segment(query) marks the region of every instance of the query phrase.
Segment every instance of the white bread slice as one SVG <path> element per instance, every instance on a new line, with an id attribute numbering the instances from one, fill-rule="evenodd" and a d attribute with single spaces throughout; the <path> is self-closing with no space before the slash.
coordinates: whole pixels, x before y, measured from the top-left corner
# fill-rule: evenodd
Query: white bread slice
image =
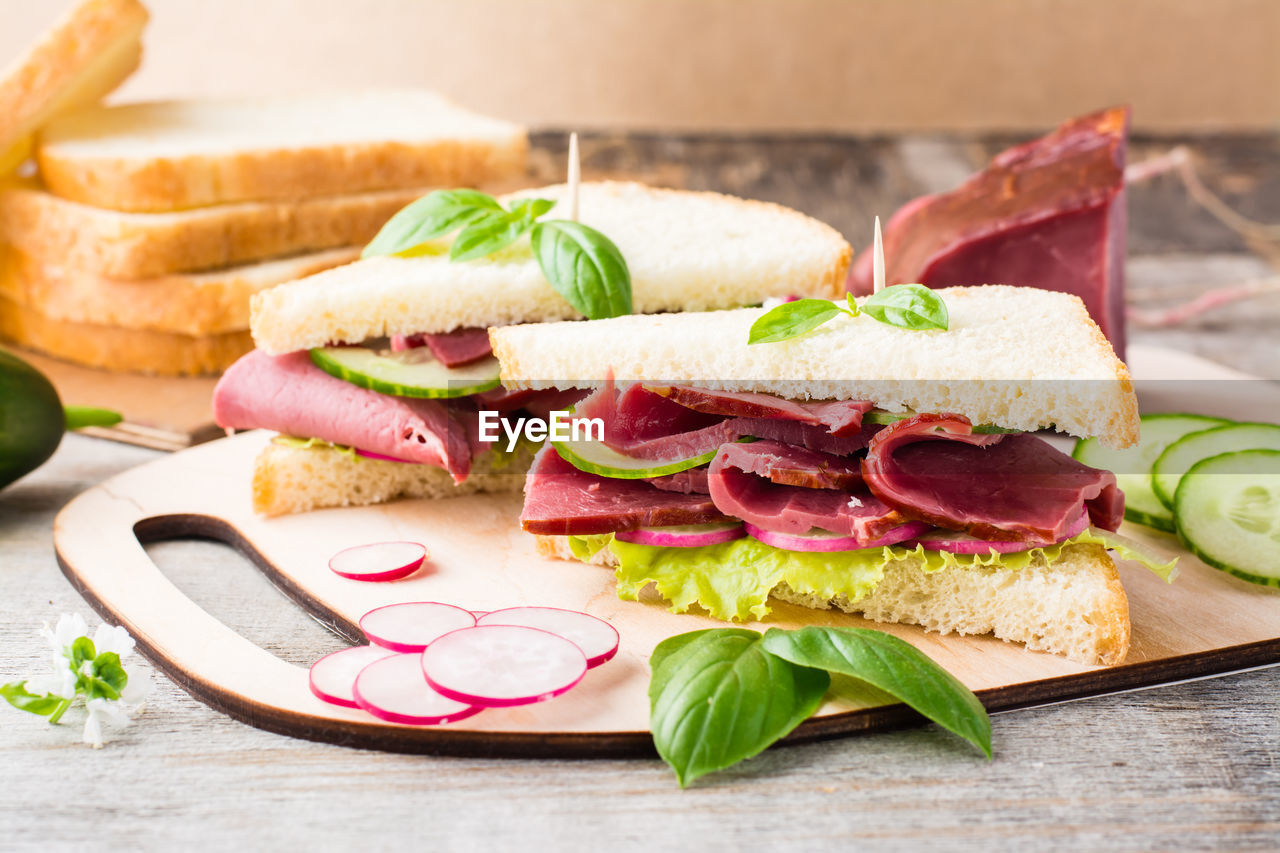
<path id="1" fill-rule="evenodd" d="M 347 263 L 359 257 L 359 248 L 343 248 L 209 272 L 172 275 L 138 280 L 117 280 L 88 273 L 54 262 L 43 263 L 20 252 L 0 248 L 0 295 L 53 320 L 151 330 L 197 336 L 246 331 L 249 323 L 249 303 L 253 294 L 299 277 Z"/>
<path id="2" fill-rule="evenodd" d="M 112 91 L 136 69 L 141 59 L 140 37 L 149 15 L 137 0 L 80 0 L 34 45 L 0 74 L 0 176 L 9 174 L 30 155 L 33 134 L 46 122 L 63 113 L 92 105 Z"/>
<path id="3" fill-rule="evenodd" d="M 173 376 L 216 374 L 224 370 L 238 358 L 252 349 L 252 339 L 247 331 L 195 336 L 168 332 L 128 329 L 112 326 L 54 320 L 0 295 L 0 338 L 70 362 L 111 371 Z"/>
<path id="4" fill-rule="evenodd" d="M 1003 640 L 1025 644 L 1028 649 L 1059 654 L 1079 663 L 1109 665 L 1124 661 L 1131 639 L 1128 603 L 1115 565 L 1103 547 L 1089 543 L 1067 546 L 1058 560 L 1049 566 L 1041 557 L 1024 569 L 986 568 L 948 568 L 926 573 L 919 558 L 909 557 L 887 565 L 883 580 L 864 598 L 853 602 L 844 597 L 832 601 L 800 594 L 782 584 L 772 591 L 773 598 L 817 609 L 835 608 L 879 622 L 914 624 L 939 633 L 992 634 Z M 546 556 L 574 560 L 567 537 L 537 536 L 538 551 Z M 591 562 L 608 566 L 616 563 L 616 558 L 603 548 Z"/>
<path id="5" fill-rule="evenodd" d="M 520 492 L 532 458 L 532 452 L 526 447 L 519 448 L 510 456 L 487 453 L 476 459 L 468 479 L 457 485 L 445 470 L 438 467 L 352 457 L 348 454 L 328 447 L 296 447 L 272 441 L 256 457 L 252 481 L 254 510 L 270 517 L 322 508 L 375 504 L 400 498 L 445 498 L 483 492 Z M 500 457 L 504 462 L 494 465 Z"/>
<path id="6" fill-rule="evenodd" d="M 1131 376 L 1076 296 L 1030 288 L 989 285 L 938 290 L 951 314 L 949 331 L 913 331 L 881 323 L 864 314 L 853 319 L 843 314 L 808 334 L 778 343 L 748 345 L 748 330 L 765 309 L 621 317 L 593 322 L 520 325 L 490 330 L 505 388 L 589 387 L 612 374 L 616 379 L 701 383 L 721 390 L 766 392 L 797 399 L 869 399 L 885 409 L 960 413 L 975 422 L 1028 431 L 1051 427 L 1080 437 L 1097 436 L 1107 446 L 1126 447 L 1138 440 L 1138 411 Z"/>
<path id="7" fill-rule="evenodd" d="M 50 122 L 38 135 L 36 152 L 42 175 L 53 193 L 94 206 L 129 211 L 169 211 L 237 201 L 292 199 L 397 188 L 429 186 L 470 186 L 516 175 L 524 171 L 528 140 L 522 127 L 467 111 L 430 92 L 418 90 L 382 90 L 303 96 L 143 103 L 85 109 Z"/>
<path id="8" fill-rule="evenodd" d="M 579 219 L 609 237 L 620 249 L 631 272 L 634 310 L 640 313 L 725 308 L 762 302 L 766 297 L 792 293 L 834 296 L 842 290 L 851 252 L 848 243 L 831 227 L 788 208 L 711 193 L 656 189 L 633 183 L 600 182 L 581 185 Z M 356 342 L 393 333 L 444 332 L 461 328 L 581 317 L 547 282 L 525 238 L 491 258 L 452 264 L 445 255 L 373 258 L 271 290 L 254 299 L 252 326 L 257 346 L 274 355 L 336 342 Z M 566 187 L 552 186 L 517 194 L 560 200 Z M 563 216 L 559 204 L 547 217 Z"/>
<path id="9" fill-rule="evenodd" d="M 171 213 L 130 213 L 100 209 L 61 198 L 31 183 L 0 189 L 0 239 L 31 256 L 98 275 L 118 279 L 143 279 L 183 272 L 219 269 L 268 259 L 367 243 L 395 212 L 430 190 L 424 189 L 399 189 L 285 202 L 245 202 Z"/>

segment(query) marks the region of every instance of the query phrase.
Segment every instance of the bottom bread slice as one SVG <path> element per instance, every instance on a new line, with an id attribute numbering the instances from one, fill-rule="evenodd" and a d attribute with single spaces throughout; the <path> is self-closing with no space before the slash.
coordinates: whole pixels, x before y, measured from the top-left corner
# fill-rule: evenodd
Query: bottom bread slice
<path id="1" fill-rule="evenodd" d="M 248 330 L 207 335 L 192 335 L 56 320 L 0 296 L 0 338 L 70 362 L 111 371 L 173 376 L 212 374 L 221 372 L 254 347 Z"/>
<path id="2" fill-rule="evenodd" d="M 252 483 L 254 510 L 264 515 L 275 516 L 303 512 L 321 508 L 366 505 L 385 502 L 401 498 L 445 498 L 484 492 L 497 493 L 521 491 L 533 454 L 525 445 L 510 454 L 485 453 L 477 458 L 467 479 L 456 485 L 448 472 L 436 466 L 369 459 L 329 447 L 294 446 L 273 441 L 262 450 L 255 461 Z"/>
<path id="3" fill-rule="evenodd" d="M 1111 665 L 1123 661 L 1128 651 L 1130 623 L 1127 598 L 1113 561 L 1102 546 L 1094 544 L 1071 544 L 1049 565 L 1041 556 L 1025 568 L 979 567 L 949 567 L 926 573 L 921 560 L 911 555 L 886 566 L 882 581 L 865 597 L 853 602 L 844 596 L 829 600 L 796 592 L 782 583 L 770 595 L 779 600 L 816 609 L 837 608 L 878 622 L 916 624 L 930 631 L 968 635 L 992 634 L 1000 639 L 1024 644 L 1029 649 L 1059 654 L 1079 663 Z M 537 536 L 537 549 L 542 555 L 573 560 L 567 536 Z M 591 562 L 603 566 L 616 565 L 616 557 L 606 548 L 599 550 Z"/>

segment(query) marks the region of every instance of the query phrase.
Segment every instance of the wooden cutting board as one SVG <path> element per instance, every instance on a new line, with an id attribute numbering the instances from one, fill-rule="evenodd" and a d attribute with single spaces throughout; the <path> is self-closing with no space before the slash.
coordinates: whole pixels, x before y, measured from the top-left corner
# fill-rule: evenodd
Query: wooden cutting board
<path id="1" fill-rule="evenodd" d="M 519 496 L 479 496 L 322 511 L 275 519 L 257 517 L 250 508 L 249 477 L 253 459 L 269 435 L 253 432 L 195 447 L 121 474 L 74 499 L 55 521 L 54 542 L 63 572 L 104 619 L 126 626 L 148 658 L 198 699 L 251 725 L 303 738 L 398 751 L 513 756 L 583 757 L 651 753 L 647 724 L 647 658 L 658 641 L 675 634 L 722 624 L 698 615 L 671 615 L 655 597 L 636 603 L 617 600 L 610 572 L 578 563 L 546 560 L 534 554 L 532 539 L 518 530 Z M 478 611 L 530 603 L 582 610 L 608 620 L 619 630 L 623 643 L 616 659 L 590 672 L 577 688 L 550 702 L 514 709 L 493 709 L 449 726 L 418 728 L 381 723 L 363 712 L 324 704 L 308 691 L 306 669 L 284 662 L 239 636 L 193 603 L 152 564 L 141 543 L 191 535 L 224 540 L 248 556 L 283 592 L 339 633 L 356 640 L 359 615 L 376 606 L 397 601 L 440 600 Z M 915 644 L 975 690 L 991 711 L 1006 710 L 1280 663 L 1280 594 L 1212 570 L 1177 548 L 1174 539 L 1128 524 L 1122 532 L 1182 555 L 1181 577 L 1168 585 L 1137 565 L 1120 564 L 1133 621 L 1132 648 L 1125 664 L 1107 668 L 1084 666 L 987 637 L 938 636 L 910 626 L 879 626 Z M 342 548 L 374 541 L 421 540 L 432 552 L 424 569 L 402 582 L 373 584 L 342 579 L 327 570 L 327 558 Z M 913 718 L 904 708 L 850 696 L 831 701 L 792 735 L 793 742 L 891 726 Z M 859 617 L 780 605 L 760 628 L 808 624 L 869 625 Z M 1135 353 L 1132 362 L 1139 375 L 1153 376 L 1176 354 Z M 1183 360 L 1174 376 L 1199 366 L 1207 380 L 1214 370 Z"/>

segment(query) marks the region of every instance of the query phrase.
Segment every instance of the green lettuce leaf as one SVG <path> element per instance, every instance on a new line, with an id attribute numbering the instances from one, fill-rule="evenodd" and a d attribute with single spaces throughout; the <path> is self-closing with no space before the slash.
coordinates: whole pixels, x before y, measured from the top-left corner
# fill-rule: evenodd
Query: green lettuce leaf
<path id="1" fill-rule="evenodd" d="M 300 449 L 332 449 L 346 455 L 353 461 L 359 461 L 361 457 L 356 453 L 354 448 L 329 442 L 316 438 L 309 438 L 305 439 L 286 435 L 275 435 L 272 440 L 275 444 Z"/>
<path id="2" fill-rule="evenodd" d="M 713 617 L 724 620 L 762 619 L 771 611 L 767 603 L 770 591 L 783 581 L 796 593 L 828 599 L 844 596 L 855 602 L 869 594 L 882 579 L 886 565 L 912 556 L 920 560 L 926 573 L 949 568 L 987 568 L 1014 571 L 1025 569 L 1042 558 L 1051 566 L 1069 545 L 1095 543 L 1115 552 L 1122 558 L 1137 561 L 1165 580 L 1173 580 L 1176 559 L 1167 562 L 1145 551 L 1141 545 L 1111 533 L 1091 528 L 1059 544 L 1012 553 L 963 554 L 894 546 L 839 552 L 797 552 L 778 549 L 748 537 L 716 545 L 691 548 L 658 547 L 618 541 L 610 536 L 569 537 L 570 548 L 578 559 L 588 560 L 606 546 L 620 562 L 615 572 L 619 598 L 635 601 L 641 590 L 651 583 L 679 614 L 697 603 Z"/>

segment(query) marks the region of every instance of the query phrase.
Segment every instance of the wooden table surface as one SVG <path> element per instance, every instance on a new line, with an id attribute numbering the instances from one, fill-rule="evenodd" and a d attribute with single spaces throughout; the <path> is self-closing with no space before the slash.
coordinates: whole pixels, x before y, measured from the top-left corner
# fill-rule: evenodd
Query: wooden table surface
<path id="1" fill-rule="evenodd" d="M 653 760 L 564 762 L 437 758 L 364 752 L 271 735 L 210 711 L 157 673 L 147 712 L 99 752 L 80 744 L 80 712 L 69 713 L 60 727 L 0 706 L 0 849 L 301 849 L 648 849 L 1007 849 L 1275 849 L 1280 846 L 1280 667 L 994 717 L 995 760 L 989 763 L 933 726 L 778 749 L 680 792 L 665 764 Z M 830 221 L 860 248 L 875 212 L 886 215 L 911 196 L 951 186 L 1006 141 L 929 138 L 753 140 L 594 136 L 583 145 L 586 172 L 638 172 L 663 183 L 720 189 L 790 204 Z M 71 497 L 111 475 L 159 456 L 157 452 L 72 435 L 47 466 L 0 494 L 0 683 L 29 676 L 45 665 L 47 651 L 36 630 L 65 610 L 92 614 L 58 572 L 51 547 L 51 519 Z M 1131 198 L 1130 285 L 1137 292 L 1187 296 L 1213 284 L 1274 275 L 1275 246 L 1248 244 L 1189 202 L 1177 181 L 1167 177 L 1136 187 Z M 220 544 L 177 541 L 148 547 L 156 562 L 193 600 L 258 644 L 293 663 L 307 663 L 342 644 L 271 588 L 252 567 Z M 1132 339 L 1185 349 L 1256 374 L 1280 379 L 1280 296 L 1208 314 L 1187 328 L 1133 331 Z M 1280 136 L 1192 140 L 1206 179 L 1242 212 L 1263 221 L 1280 221 Z M 542 136 L 534 155 L 539 169 L 553 177 L 563 148 L 558 137 Z M 1180 140 L 1137 140 L 1134 159 L 1165 150 Z"/>

